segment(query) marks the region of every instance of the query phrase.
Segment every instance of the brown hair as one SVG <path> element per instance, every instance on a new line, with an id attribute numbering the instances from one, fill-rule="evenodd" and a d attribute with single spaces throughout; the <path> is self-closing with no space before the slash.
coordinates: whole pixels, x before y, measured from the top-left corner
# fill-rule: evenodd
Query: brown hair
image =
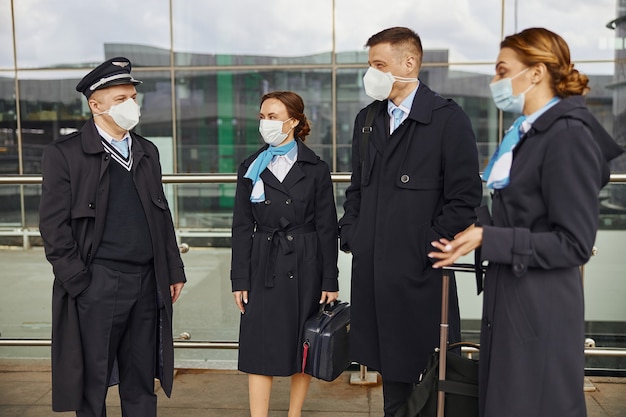
<path id="1" fill-rule="evenodd" d="M 518 54 L 521 61 L 528 66 L 544 63 L 551 77 L 552 87 L 558 97 L 586 94 L 590 89 L 588 85 L 589 80 L 586 75 L 580 73 L 574 66 L 570 59 L 570 51 L 568 45 L 559 35 L 544 28 L 530 28 L 513 35 L 508 36 L 500 43 L 500 48 L 510 48 Z"/>
<path id="2" fill-rule="evenodd" d="M 265 94 L 260 101 L 261 106 L 265 100 L 273 98 L 278 100 L 284 104 L 287 110 L 288 116 L 299 121 L 299 123 L 294 129 L 294 136 L 304 141 L 310 132 L 310 125 L 304 113 L 304 103 L 301 96 L 291 91 L 276 91 Z"/>
<path id="3" fill-rule="evenodd" d="M 414 31 L 405 27 L 392 27 L 379 32 L 371 36 L 365 44 L 366 47 L 371 47 L 383 43 L 388 43 L 397 48 L 407 50 L 417 55 L 418 64 L 421 66 L 423 51 L 421 40 L 418 34 Z"/>

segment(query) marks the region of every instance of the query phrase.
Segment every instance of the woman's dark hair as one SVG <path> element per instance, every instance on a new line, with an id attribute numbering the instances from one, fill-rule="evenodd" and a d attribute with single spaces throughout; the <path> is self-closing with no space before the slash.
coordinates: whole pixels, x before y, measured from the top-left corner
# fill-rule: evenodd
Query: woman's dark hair
<path id="1" fill-rule="evenodd" d="M 510 48 L 518 54 L 520 61 L 529 66 L 542 63 L 546 66 L 552 82 L 552 87 L 557 96 L 562 97 L 585 94 L 590 90 L 588 86 L 589 78 L 585 75 L 580 73 L 574 66 L 570 59 L 570 51 L 568 45 L 559 35 L 544 28 L 530 28 L 513 35 L 508 36 L 500 43 L 500 48 Z"/>
<path id="2" fill-rule="evenodd" d="M 265 100 L 273 98 L 278 100 L 285 105 L 289 117 L 293 118 L 299 121 L 298 125 L 294 129 L 294 136 L 305 142 L 306 135 L 307 137 L 310 132 L 310 125 L 304 113 L 304 103 L 301 97 L 297 94 L 291 91 L 275 91 L 266 94 L 262 97 L 260 102 L 261 106 Z"/>

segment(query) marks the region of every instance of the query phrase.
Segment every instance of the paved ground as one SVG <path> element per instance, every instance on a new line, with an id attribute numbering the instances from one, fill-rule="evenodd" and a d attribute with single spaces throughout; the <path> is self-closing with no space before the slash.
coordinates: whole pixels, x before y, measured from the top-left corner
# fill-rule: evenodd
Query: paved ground
<path id="1" fill-rule="evenodd" d="M 159 417 L 248 417 L 247 375 L 231 370 L 197 370 L 179 369 L 176 374 L 172 398 L 168 398 L 158 389 Z M 74 413 L 52 413 L 51 408 L 51 393 L 49 365 L 47 361 L 35 360 L 21 361 L 0 359 L 0 417 L 71 417 Z M 382 390 L 380 384 L 366 387 L 350 385 L 350 372 L 346 372 L 332 383 L 314 380 L 305 403 L 303 417 L 382 417 Z M 593 377 L 589 379 L 597 391 L 586 393 L 587 406 L 589 417 L 626 417 L 626 379 L 620 378 Z M 276 378 L 272 392 L 270 417 L 286 417 L 289 397 L 289 378 Z M 120 417 L 120 413 L 116 390 L 112 388 L 109 393 L 108 404 L 108 417 Z"/>

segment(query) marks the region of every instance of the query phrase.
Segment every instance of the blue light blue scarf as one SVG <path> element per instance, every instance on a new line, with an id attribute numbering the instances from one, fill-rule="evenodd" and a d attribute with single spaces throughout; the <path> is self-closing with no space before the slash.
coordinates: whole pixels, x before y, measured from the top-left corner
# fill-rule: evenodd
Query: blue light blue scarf
<path id="1" fill-rule="evenodd" d="M 495 151 L 483 173 L 483 179 L 487 182 L 486 187 L 492 189 L 502 189 L 509 185 L 509 175 L 513 158 L 512 151 L 519 142 L 521 135 L 520 128 L 524 120 L 526 120 L 526 116 L 522 115 L 513 124 L 506 133 L 502 141 Z"/>
<path id="2" fill-rule="evenodd" d="M 506 133 L 501 143 L 492 156 L 482 175 L 482 179 L 487 182 L 486 187 L 492 189 L 501 189 L 506 187 L 511 183 L 509 179 L 513 156 L 513 150 L 520 140 L 521 136 L 529 130 L 531 125 L 542 115 L 548 110 L 559 102 L 560 98 L 555 96 L 540 109 L 528 116 L 521 115 Z M 522 126 L 524 121 L 527 121 L 526 125 Z M 526 128 L 522 133 L 522 127 Z"/>
<path id="3" fill-rule="evenodd" d="M 296 146 L 296 140 L 294 140 L 280 147 L 270 146 L 258 155 L 256 159 L 252 162 L 244 176 L 252 181 L 253 185 L 250 201 L 254 203 L 260 203 L 265 201 L 264 183 L 260 177 L 261 173 L 266 169 L 274 156 L 287 154 L 290 151 Z"/>

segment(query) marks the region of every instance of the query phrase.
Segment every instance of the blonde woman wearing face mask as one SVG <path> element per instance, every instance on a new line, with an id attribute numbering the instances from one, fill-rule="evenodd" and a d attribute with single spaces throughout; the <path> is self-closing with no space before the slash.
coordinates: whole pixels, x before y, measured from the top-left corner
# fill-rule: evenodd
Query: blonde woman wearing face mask
<path id="1" fill-rule="evenodd" d="M 310 130 L 302 98 L 294 92 L 280 91 L 264 95 L 261 100 L 259 131 L 266 144 L 243 162 L 239 168 L 232 227 L 232 260 L 231 281 L 235 302 L 241 313 L 238 369 L 249 374 L 250 411 L 252 417 L 264 417 L 268 415 L 270 394 L 274 376 L 290 376 L 292 384 L 288 417 L 299 417 L 312 376 L 301 372 L 303 347 L 300 333 L 305 320 L 318 310 L 321 303 L 336 301 L 338 294 L 337 243 L 337 219 L 329 166 L 303 143 Z"/>
<path id="2" fill-rule="evenodd" d="M 586 411 L 583 389 L 584 367 L 584 298 L 579 266 L 587 262 L 591 254 L 598 225 L 599 209 L 598 194 L 610 177 L 608 162 L 623 152 L 586 108 L 583 96 L 588 90 L 588 78 L 574 69 L 567 44 L 559 35 L 542 28 L 532 28 L 504 38 L 496 63 L 496 74 L 490 86 L 495 103 L 500 109 L 522 114 L 507 133 L 482 175 L 487 187 L 493 191 L 492 218 L 488 212 L 478 218 L 482 226 L 471 228 L 459 234 L 451 241 L 443 239 L 432 243 L 437 250 L 428 255 L 437 260 L 435 267 L 449 265 L 462 255 L 478 248 L 480 259 L 489 262 L 484 284 L 484 304 L 480 345 L 480 415 L 484 417 L 552 417 L 556 416 L 585 417 Z"/>

